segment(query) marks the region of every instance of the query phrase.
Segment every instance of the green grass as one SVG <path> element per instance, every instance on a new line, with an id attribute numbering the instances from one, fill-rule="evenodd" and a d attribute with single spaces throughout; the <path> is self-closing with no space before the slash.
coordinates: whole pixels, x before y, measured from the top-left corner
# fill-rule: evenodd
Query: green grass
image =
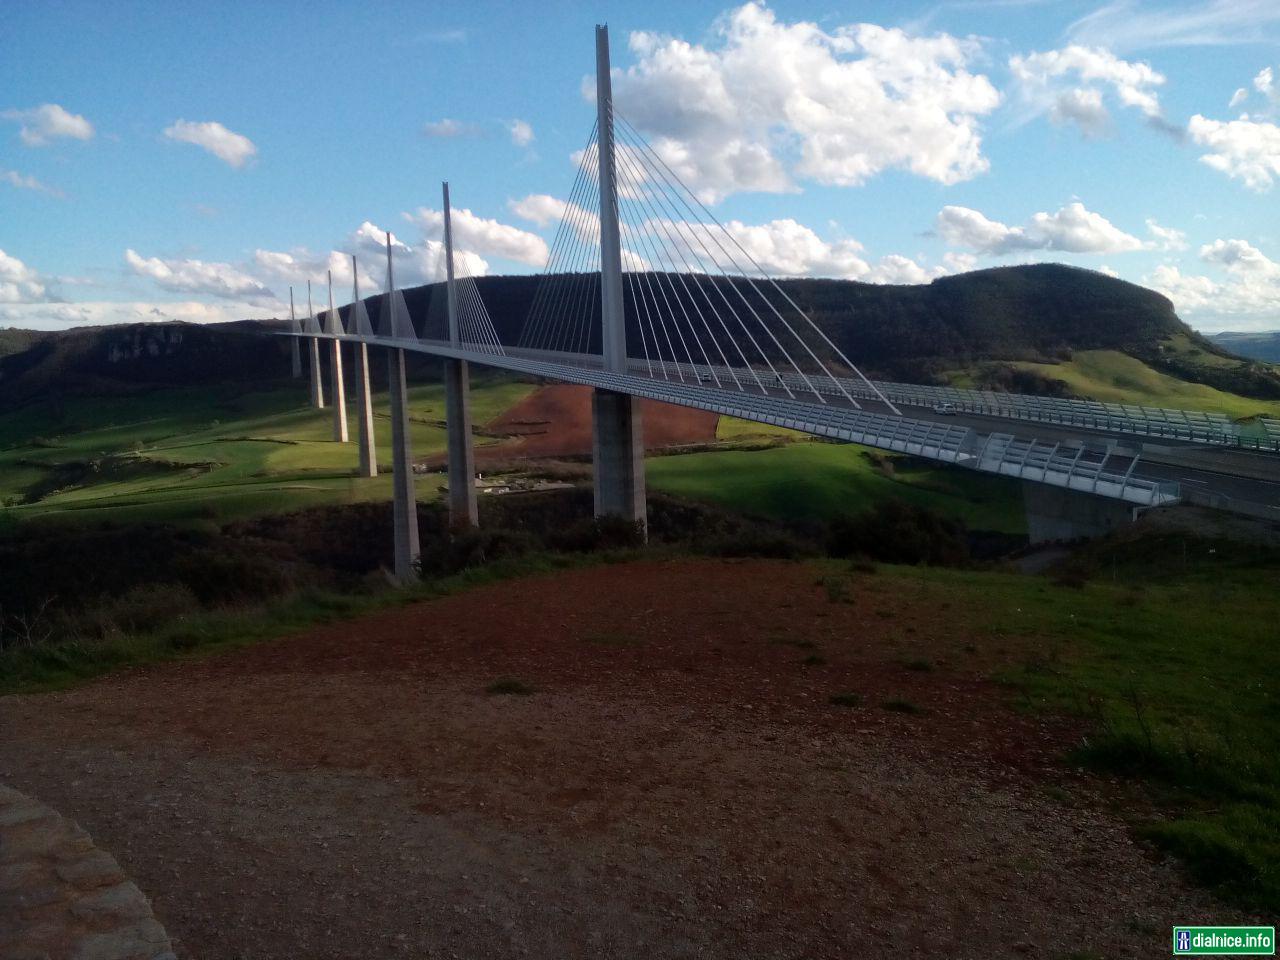
<path id="1" fill-rule="evenodd" d="M 1167 564 L 1144 583 L 1132 564 L 1114 567 L 1115 582 L 1089 582 L 1079 589 L 1066 589 L 1041 578 L 932 569 L 883 568 L 893 576 L 915 582 L 933 605 L 948 603 L 948 615 L 991 644 L 1024 651 L 1021 664 L 1002 677 L 1027 709 L 1081 715 L 1092 729 L 1069 759 L 1103 774 L 1141 782 L 1148 788 L 1160 815 L 1138 822 L 1141 834 L 1184 860 L 1194 877 L 1242 906 L 1280 911 L 1280 683 L 1280 645 L 1274 641 L 1280 578 L 1274 565 L 1253 564 L 1225 550 L 1209 554 L 1202 548 L 1180 575 Z M 1113 571 L 1102 565 L 1104 579 Z M 1150 543 L 1149 552 L 1165 549 Z"/>
<path id="2" fill-rule="evenodd" d="M 930 507 L 947 516 L 963 520 L 970 528 L 1015 533 L 1026 532 L 1020 489 L 1014 481 L 981 476 L 965 470 L 891 458 L 894 467 L 892 477 L 875 467 L 863 454 L 869 447 L 804 441 L 759 451 L 718 451 L 650 459 L 647 464 L 647 481 L 653 489 L 684 497 L 713 502 L 742 512 L 790 520 L 824 521 L 838 515 L 860 513 L 878 501 L 895 498 Z"/>
<path id="3" fill-rule="evenodd" d="M 717 421 L 716 438 L 721 441 L 738 441 L 759 438 L 768 438 L 807 439 L 807 435 L 791 429 L 768 424 L 759 423 L 722 415 Z"/>
<path id="4" fill-rule="evenodd" d="M 1234 419 L 1263 413 L 1280 417 L 1280 402 L 1253 399 L 1226 392 L 1207 385 L 1189 382 L 1158 371 L 1139 360 L 1116 350 L 1076 351 L 1070 361 L 1058 364 L 1020 362 L 1013 365 L 1038 373 L 1044 377 L 1065 381 L 1074 394 L 1096 400 L 1222 413 Z M 1219 361 L 1223 364 L 1234 365 L 1236 361 L 1229 361 L 1204 354 L 1205 362 Z"/>
<path id="5" fill-rule="evenodd" d="M 0 415 L 0 502 L 8 503 L 11 520 L 55 516 L 78 519 L 223 520 L 320 504 L 388 498 L 390 477 L 354 478 L 357 446 L 332 442 L 332 409 L 317 411 L 307 405 L 304 387 L 294 384 L 274 390 L 239 394 L 231 387 L 166 390 L 120 398 L 72 399 L 56 410 L 51 404 L 37 405 Z M 444 451 L 445 446 L 443 386 L 433 383 L 410 389 L 411 440 L 416 457 Z M 71 487 L 48 494 L 35 503 L 22 503 L 28 490 L 58 465 L 106 457 L 129 457 L 157 464 L 149 472 L 133 469 L 101 470 Z M 533 390 L 533 385 L 496 379 L 477 382 L 473 388 L 473 418 L 476 423 L 488 422 Z M 385 395 L 375 395 L 375 439 L 383 472 L 389 472 L 390 426 Z M 440 483 L 427 480 L 418 484 L 421 499 L 432 500 Z M 497 441 L 478 437 L 480 445 Z"/>

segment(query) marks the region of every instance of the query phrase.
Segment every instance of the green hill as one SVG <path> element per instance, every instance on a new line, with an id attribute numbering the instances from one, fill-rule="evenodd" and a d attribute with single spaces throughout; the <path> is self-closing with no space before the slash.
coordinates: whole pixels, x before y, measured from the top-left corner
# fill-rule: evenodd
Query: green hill
<path id="1" fill-rule="evenodd" d="M 983 270 L 939 279 L 924 285 L 892 286 L 823 279 L 784 279 L 778 286 L 849 356 L 873 377 L 929 383 L 954 382 L 958 376 L 978 385 L 1012 390 L 1072 395 L 1079 377 L 1055 376 L 1055 365 L 1069 364 L 1077 351 L 1116 351 L 1140 362 L 1156 373 L 1251 399 L 1280 400 L 1280 369 L 1236 356 L 1225 347 L 1194 332 L 1178 318 L 1169 300 L 1153 291 L 1095 272 L 1051 263 Z M 55 393 L 98 394 L 158 386 L 270 381 L 288 373 L 288 344 L 284 339 L 267 337 L 274 324 L 246 322 L 213 326 L 152 324 L 80 329 L 56 335 L 9 331 L 0 340 L 0 400 L 21 402 Z M 503 342 L 516 343 L 541 279 L 535 275 L 480 278 L 478 286 Z M 443 335 L 443 297 L 437 283 L 404 291 L 420 334 Z M 627 333 L 633 357 L 642 355 L 639 328 L 633 324 Z M 366 300 L 373 324 L 378 325 L 382 297 Z M 421 373 L 429 373 L 430 361 L 415 357 Z M 784 298 L 775 291 L 770 294 L 780 306 Z M 599 351 L 598 334 L 589 348 Z"/>
<path id="2" fill-rule="evenodd" d="M 1212 335 L 1210 339 L 1219 346 L 1237 355 L 1271 363 L 1280 363 L 1280 331 L 1269 331 L 1267 332 L 1224 332 Z"/>

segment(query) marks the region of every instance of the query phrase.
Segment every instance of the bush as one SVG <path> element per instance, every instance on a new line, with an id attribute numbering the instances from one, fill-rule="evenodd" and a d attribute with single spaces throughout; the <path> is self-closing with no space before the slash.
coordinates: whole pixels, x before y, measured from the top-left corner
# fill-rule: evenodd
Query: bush
<path id="1" fill-rule="evenodd" d="M 549 531 L 547 537 L 549 546 L 556 550 L 572 552 L 589 552 L 612 549 L 629 549 L 643 546 L 645 539 L 645 528 L 641 522 L 614 516 L 606 516 L 579 520 L 561 529 Z"/>
<path id="2" fill-rule="evenodd" d="M 500 529 L 482 529 L 472 528 L 434 539 L 425 546 L 418 561 L 419 573 L 424 576 L 446 576 L 468 569 L 497 561 L 521 557 L 537 550 L 540 545 L 532 535 L 523 531 Z"/>
<path id="3" fill-rule="evenodd" d="M 156 583 L 137 586 L 120 596 L 110 600 L 78 617 L 73 628 L 76 632 L 90 636 L 105 637 L 115 633 L 135 634 L 152 631 L 198 612 L 202 607 L 194 593 L 184 585 L 175 583 Z"/>
<path id="4" fill-rule="evenodd" d="M 798 538 L 786 531 L 754 526 L 748 526 L 739 530 L 712 538 L 703 547 L 704 552 L 712 556 L 739 558 L 747 557 L 777 559 L 794 559 L 810 552 Z"/>
<path id="5" fill-rule="evenodd" d="M 830 555 L 843 558 L 859 556 L 892 563 L 924 563 L 932 565 L 962 565 L 969 557 L 963 524 L 926 508 L 895 500 L 887 500 L 858 516 L 836 518 L 828 527 L 827 550 Z"/>

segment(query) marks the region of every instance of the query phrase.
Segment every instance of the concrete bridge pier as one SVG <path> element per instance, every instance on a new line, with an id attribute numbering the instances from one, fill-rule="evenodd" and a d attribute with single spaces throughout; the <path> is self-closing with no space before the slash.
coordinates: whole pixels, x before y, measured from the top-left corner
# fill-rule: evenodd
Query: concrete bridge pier
<path id="1" fill-rule="evenodd" d="M 445 385 L 450 523 L 453 528 L 478 527 L 478 508 L 475 487 L 475 470 L 469 386 L 469 366 L 465 360 L 445 359 Z"/>
<path id="2" fill-rule="evenodd" d="M 310 376 L 310 401 L 312 406 L 317 409 L 323 409 L 325 405 L 320 356 L 320 347 L 319 338 L 308 338 L 308 345 Z"/>
<path id="3" fill-rule="evenodd" d="M 335 441 L 345 443 L 349 441 L 348 427 L 343 366 L 340 341 L 335 338 L 332 342 L 331 369 L 331 394 L 333 410 L 333 428 Z"/>
<path id="4" fill-rule="evenodd" d="M 643 428 L 639 398 L 596 388 L 592 397 L 593 432 L 594 494 L 595 516 L 618 516 L 644 525 L 647 538 L 647 507 L 644 462 Z"/>
<path id="5" fill-rule="evenodd" d="M 397 581 L 404 584 L 414 581 L 418 575 L 414 565 L 420 554 L 419 536 L 409 427 L 404 350 L 390 347 L 387 351 L 388 360 L 390 408 L 392 431 L 394 574 Z"/>
<path id="6" fill-rule="evenodd" d="M 1137 508 L 1127 502 L 1025 480 L 1022 485 L 1029 540 L 1033 544 L 1055 541 L 1067 541 L 1101 536 L 1136 519 Z"/>
<path id="7" fill-rule="evenodd" d="M 374 435 L 373 406 L 371 393 L 368 348 L 366 343 L 356 343 L 357 387 L 359 395 L 359 475 L 365 477 L 376 477 L 378 473 Z"/>

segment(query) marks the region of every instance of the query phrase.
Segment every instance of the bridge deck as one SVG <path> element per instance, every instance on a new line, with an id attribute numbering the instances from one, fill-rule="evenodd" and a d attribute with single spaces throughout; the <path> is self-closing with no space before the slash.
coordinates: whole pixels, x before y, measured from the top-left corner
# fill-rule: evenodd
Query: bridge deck
<path id="1" fill-rule="evenodd" d="M 618 373 L 602 370 L 599 356 L 558 354 L 570 363 L 543 352 L 505 348 L 503 353 L 443 341 L 310 333 L 288 335 L 341 339 L 459 359 L 533 376 L 579 384 L 792 429 L 815 435 L 900 452 L 993 474 L 1035 482 L 1119 500 L 1139 506 L 1159 506 L 1180 501 L 1178 483 L 1145 478 L 1136 472 L 1137 458 L 1114 459 L 1108 452 L 1081 444 L 1051 444 L 998 433 L 982 434 L 971 428 L 860 410 L 838 394 L 818 402 L 789 395 L 789 386 L 782 382 L 766 392 L 753 393 L 719 388 L 712 383 L 672 380 L 648 375 L 643 360 L 629 362 L 632 372 Z"/>

